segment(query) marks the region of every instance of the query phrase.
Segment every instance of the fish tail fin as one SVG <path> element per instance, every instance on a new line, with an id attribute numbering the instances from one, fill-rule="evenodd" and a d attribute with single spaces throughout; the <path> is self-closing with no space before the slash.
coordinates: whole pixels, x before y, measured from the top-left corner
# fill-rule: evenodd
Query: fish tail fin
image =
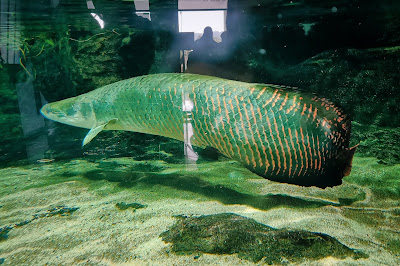
<path id="1" fill-rule="evenodd" d="M 344 176 L 348 176 L 350 174 L 352 167 L 352 163 L 355 151 L 359 144 L 356 145 L 348 149 L 347 157 L 345 162 L 345 166 L 343 172 Z"/>

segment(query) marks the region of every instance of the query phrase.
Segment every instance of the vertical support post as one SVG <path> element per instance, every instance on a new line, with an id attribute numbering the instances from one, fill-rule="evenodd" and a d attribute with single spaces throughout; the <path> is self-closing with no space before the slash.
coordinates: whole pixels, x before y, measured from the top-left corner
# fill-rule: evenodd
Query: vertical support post
<path id="1" fill-rule="evenodd" d="M 187 165 L 187 166 L 190 170 L 194 170 L 196 169 L 195 164 L 198 159 L 198 155 L 197 154 L 193 149 L 191 142 L 191 137 L 194 135 L 192 123 L 191 124 L 192 118 L 192 112 L 194 105 L 192 100 L 190 99 L 188 94 L 185 94 L 182 90 L 182 110 L 184 114 L 184 120 L 185 120 L 183 125 L 184 133 L 184 152 Z"/>

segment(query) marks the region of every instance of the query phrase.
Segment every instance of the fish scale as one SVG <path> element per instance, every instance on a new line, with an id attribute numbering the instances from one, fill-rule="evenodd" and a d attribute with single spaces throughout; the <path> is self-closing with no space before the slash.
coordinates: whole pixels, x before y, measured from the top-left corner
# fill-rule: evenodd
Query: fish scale
<path id="1" fill-rule="evenodd" d="M 227 156 L 240 162 L 246 167 L 257 174 L 271 180 L 308 186 L 313 185 L 323 187 L 340 184 L 343 176 L 348 173 L 355 148 L 349 149 L 350 127 L 350 120 L 342 111 L 326 99 L 303 93 L 288 87 L 274 85 L 239 82 L 213 77 L 191 74 L 156 74 L 133 78 L 108 85 L 88 93 L 63 101 L 90 102 L 96 118 L 93 126 L 105 124 L 104 130 L 126 130 L 163 136 L 184 141 L 184 123 L 191 123 L 193 130 L 191 144 L 201 147 L 211 146 Z M 191 103 L 192 110 L 185 110 L 185 102 Z M 43 113 L 49 118 L 58 121 L 50 115 Z M 52 108 L 58 102 L 47 105 Z M 107 124 L 108 120 L 117 122 Z"/>

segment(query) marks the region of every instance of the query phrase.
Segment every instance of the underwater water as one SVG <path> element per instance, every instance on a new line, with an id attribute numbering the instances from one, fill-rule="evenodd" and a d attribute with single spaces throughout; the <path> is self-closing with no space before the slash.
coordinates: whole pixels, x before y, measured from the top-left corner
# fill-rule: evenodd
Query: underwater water
<path id="1" fill-rule="evenodd" d="M 236 0 L 200 1 L 95 1 L 44 1 L 0 0 L 0 265 L 78 264 L 83 265 L 270 264 L 337 265 L 400 265 L 400 122 L 400 5 L 385 1 L 242 1 Z M 243 131 L 214 140 L 214 148 L 199 147 L 189 133 L 208 139 L 205 134 L 196 132 L 196 123 L 218 130 L 218 124 L 198 120 L 193 108 L 206 110 L 209 118 L 221 112 L 223 97 L 212 93 L 215 80 L 225 89 L 234 81 L 289 86 L 297 98 L 315 95 L 328 99 L 352 121 L 350 138 L 341 135 L 344 144 L 329 148 L 339 153 L 357 145 L 349 175 L 343 176 L 345 165 L 336 173 L 343 178 L 339 185 L 325 182 L 331 172 L 315 172 L 307 186 L 291 184 L 290 180 L 264 176 L 237 154 L 253 152 L 254 165 L 263 158 L 286 158 L 279 170 L 300 174 L 300 166 L 290 152 L 300 157 L 301 152 L 288 142 L 269 144 L 269 134 L 279 138 L 273 131 L 242 135 L 265 119 L 247 119 L 258 110 L 232 107 L 231 118 L 221 118 L 222 124 L 243 126 Z M 135 104 L 137 113 L 114 119 L 117 102 L 118 84 L 90 96 L 93 106 L 107 98 L 106 104 L 89 115 L 83 115 L 85 107 L 58 113 L 58 117 L 50 117 L 42 107 L 47 104 L 84 94 L 125 79 L 152 74 L 183 72 L 208 76 L 192 90 L 199 89 L 196 100 L 187 105 L 184 97 L 178 98 L 183 112 L 193 109 L 193 116 L 175 129 L 171 108 L 167 104 L 174 88 L 161 87 L 167 82 L 154 83 L 154 94 L 121 99 L 129 106 Z M 136 118 L 138 112 L 145 110 L 152 95 L 159 97 L 163 116 L 151 124 L 153 116 Z M 270 116 L 272 125 L 282 127 L 281 136 L 291 133 L 279 117 Z M 137 126 L 137 130 L 113 130 L 124 119 Z M 288 126 L 293 132 L 305 125 L 299 117 Z M 224 141 L 234 142 L 236 135 L 245 144 L 230 147 Z M 104 124 L 92 122 L 101 117 L 110 116 Z M 170 93 L 156 96 L 158 87 Z M 315 171 L 321 158 L 315 151 Z M 71 117 L 70 125 L 56 122 Z M 135 85 L 130 90 L 140 93 L 141 87 Z M 334 164 L 343 158 L 325 159 Z M 173 79 L 175 83 L 184 85 L 184 79 Z M 283 96 L 276 108 L 286 104 Z M 202 97 L 207 97 L 206 104 L 200 105 Z M 152 125 L 152 129 L 143 129 L 145 124 Z M 266 135 L 265 142 L 257 134 Z"/>

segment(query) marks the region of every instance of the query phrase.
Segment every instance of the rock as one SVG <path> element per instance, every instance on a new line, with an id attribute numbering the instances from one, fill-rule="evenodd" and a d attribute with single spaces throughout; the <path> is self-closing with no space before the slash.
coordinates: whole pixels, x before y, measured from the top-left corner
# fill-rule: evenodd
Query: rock
<path id="1" fill-rule="evenodd" d="M 129 209 L 127 208 L 132 208 L 134 212 L 137 209 L 143 208 L 147 207 L 147 205 L 143 205 L 138 203 L 131 203 L 129 204 L 122 202 L 118 203 L 117 202 L 116 206 L 119 210 L 123 211 Z"/>
<path id="2" fill-rule="evenodd" d="M 381 164 L 389 165 L 400 164 L 400 148 L 398 144 L 400 140 L 400 128 L 388 128 L 373 126 L 364 126 L 357 123 L 353 123 L 353 134 L 352 138 L 353 145 L 360 144 L 357 148 L 357 153 L 365 156 L 374 157 L 378 159 Z"/>
<path id="3" fill-rule="evenodd" d="M 283 84 L 297 87 L 328 98 L 345 109 L 346 112 L 351 114 L 354 120 L 360 123 L 396 127 L 400 126 L 400 116 L 392 115 L 400 112 L 400 107 L 397 102 L 397 89 L 400 81 L 398 74 L 400 70 L 400 46 L 388 48 L 378 48 L 362 50 L 349 49 L 335 50 L 324 52 L 284 71 L 278 81 Z"/>
<path id="4" fill-rule="evenodd" d="M 196 217 L 189 217 L 179 216 L 177 222 L 167 231 L 160 235 L 165 242 L 172 243 L 172 250 L 178 254 L 196 253 L 229 254 L 238 253 L 238 257 L 254 262 L 258 262 L 263 259 L 265 263 L 272 264 L 287 262 L 292 263 L 298 263 L 310 260 L 318 260 L 330 256 L 338 258 L 352 257 L 355 259 L 368 257 L 363 253 L 347 247 L 328 235 L 300 230 L 276 229 L 259 223 L 252 219 L 230 213 L 221 213 L 223 214 L 207 215 Z"/>

